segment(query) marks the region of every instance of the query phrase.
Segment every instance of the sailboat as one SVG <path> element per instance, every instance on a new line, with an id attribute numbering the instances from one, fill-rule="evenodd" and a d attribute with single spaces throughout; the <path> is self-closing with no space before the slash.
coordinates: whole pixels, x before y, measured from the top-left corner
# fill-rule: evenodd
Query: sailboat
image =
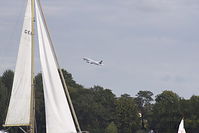
<path id="1" fill-rule="evenodd" d="M 30 133 L 35 133 L 35 99 L 34 76 L 34 64 L 35 30 L 35 26 L 37 23 L 37 31 L 39 44 L 39 48 L 41 67 L 43 81 L 44 95 L 45 104 L 46 124 L 46 133 L 82 133 L 77 117 L 75 113 L 67 87 L 61 70 L 59 65 L 57 59 L 47 26 L 40 2 L 37 0 L 27 0 L 27 5 L 24 20 L 21 36 L 15 71 L 14 79 L 13 84 L 9 105 L 5 122 L 4 127 L 19 127 L 23 132 Z"/>
<path id="2" fill-rule="evenodd" d="M 184 119 L 182 119 L 179 126 L 178 133 L 186 133 L 184 126 Z"/>

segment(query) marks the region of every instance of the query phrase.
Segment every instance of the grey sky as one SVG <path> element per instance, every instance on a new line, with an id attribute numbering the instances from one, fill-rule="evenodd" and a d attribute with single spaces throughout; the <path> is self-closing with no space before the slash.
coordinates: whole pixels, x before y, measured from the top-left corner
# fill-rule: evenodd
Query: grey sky
<path id="1" fill-rule="evenodd" d="M 199 1 L 197 0 L 55 0 L 42 0 L 47 21 L 59 61 L 62 67 L 67 69 L 73 76 L 76 81 L 86 87 L 90 87 L 94 85 L 99 85 L 112 90 L 115 94 L 119 95 L 123 93 L 127 93 L 133 96 L 140 90 L 149 90 L 156 94 L 161 93 L 164 89 L 172 90 L 181 96 L 187 98 L 193 95 L 199 95 L 199 36 Z M 25 7 L 26 0 L 7 0 L 0 3 L 0 32 L 1 38 L 0 43 L 1 47 L 0 52 L 0 74 L 7 69 L 14 69 L 20 35 Z M 81 58 L 85 56 L 98 60 L 103 59 L 105 65 L 101 67 L 90 65 L 83 62 Z M 40 71 L 38 54 L 37 52 L 36 63 L 38 72 Z"/>

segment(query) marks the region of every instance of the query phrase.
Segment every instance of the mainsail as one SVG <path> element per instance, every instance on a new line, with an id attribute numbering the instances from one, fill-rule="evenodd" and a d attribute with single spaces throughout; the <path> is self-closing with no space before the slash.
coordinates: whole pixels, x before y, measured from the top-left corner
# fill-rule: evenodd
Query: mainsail
<path id="1" fill-rule="evenodd" d="M 29 125 L 30 123 L 30 116 L 31 110 L 30 112 L 31 100 L 31 77 L 32 69 L 31 65 L 32 59 L 31 61 L 32 49 L 32 30 L 31 32 L 32 26 L 32 20 L 31 9 L 32 11 L 31 4 L 31 0 L 28 0 L 24 21 L 21 37 L 19 48 L 19 50 L 17 60 L 15 71 L 14 79 L 9 106 L 7 115 L 5 123 L 5 126 L 22 126 Z"/>
<path id="2" fill-rule="evenodd" d="M 43 84 L 46 114 L 46 127 L 47 133 L 77 133 L 73 119 L 64 90 L 60 76 L 58 70 L 58 66 L 56 58 L 51 40 L 47 28 L 43 14 L 40 4 L 36 1 L 35 4 L 36 9 L 37 27 L 39 44 L 40 58 L 42 69 Z"/>
<path id="3" fill-rule="evenodd" d="M 184 126 L 184 120 L 182 118 L 180 125 L 179 126 L 178 133 L 186 133 Z"/>

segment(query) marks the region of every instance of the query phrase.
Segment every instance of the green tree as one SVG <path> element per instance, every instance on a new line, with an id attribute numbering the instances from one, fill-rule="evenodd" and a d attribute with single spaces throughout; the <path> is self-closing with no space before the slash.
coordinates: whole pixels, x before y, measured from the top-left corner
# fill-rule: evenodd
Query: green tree
<path id="1" fill-rule="evenodd" d="M 100 133 L 105 132 L 105 129 L 112 120 L 113 122 L 114 116 L 115 104 L 115 95 L 109 90 L 99 86 L 95 86 L 90 89 L 76 89 L 76 91 L 73 91 L 71 94 L 73 101 L 74 106 L 78 117 L 78 119 L 82 128 L 82 129 L 95 133 Z"/>
<path id="2" fill-rule="evenodd" d="M 138 109 L 136 104 L 133 98 L 128 95 L 129 94 L 123 94 L 116 102 L 116 122 L 118 129 L 119 132 L 122 133 L 130 133 L 137 130 L 139 127 L 140 120 L 139 118 Z"/>
<path id="3" fill-rule="evenodd" d="M 35 104 L 36 112 L 35 116 L 36 115 L 37 128 L 38 132 L 46 132 L 46 128 L 45 128 L 46 123 L 45 118 L 46 120 L 45 115 L 45 111 L 44 96 L 43 87 L 42 78 L 42 74 L 40 73 L 36 75 L 35 78 L 34 82 L 35 84 L 35 101 L 36 99 Z"/>
<path id="4" fill-rule="evenodd" d="M 77 84 L 75 80 L 73 80 L 72 74 L 63 69 L 62 68 L 62 72 L 66 83 L 68 87 L 73 88 L 83 88 L 83 86 L 79 84 Z"/>
<path id="5" fill-rule="evenodd" d="M 179 120 L 183 118 L 182 117 L 179 109 L 180 97 L 175 93 L 171 91 L 165 91 L 158 95 L 157 95 L 155 100 L 156 102 L 153 108 L 153 120 L 151 124 L 151 128 L 156 129 L 156 131 L 163 133 L 166 133 L 177 132 L 177 129 L 179 124 Z"/>
<path id="6" fill-rule="evenodd" d="M 3 74 L 1 78 L 2 82 L 5 86 L 8 90 L 9 88 L 10 93 L 12 88 L 13 83 L 14 73 L 12 70 L 6 70 Z"/>
<path id="7" fill-rule="evenodd" d="M 182 102 L 184 103 L 183 107 L 180 108 L 184 111 L 183 113 L 185 120 L 185 127 L 187 131 L 187 132 L 198 133 L 199 129 L 199 112 L 197 111 L 199 108 L 199 96 L 193 96 L 188 100 Z"/>
<path id="8" fill-rule="evenodd" d="M 9 101 L 11 92 L 14 73 L 12 72 L 14 71 L 8 70 L 6 71 L 5 71 L 0 79 L 0 106 L 1 104 L 0 111 L 0 123 L 2 127 L 2 123 L 3 125 L 6 117 Z"/>
<path id="9" fill-rule="evenodd" d="M 150 115 L 152 110 L 152 103 L 151 103 L 153 100 L 152 95 L 153 97 L 153 93 L 150 91 L 140 91 L 136 94 L 137 98 L 136 96 L 135 100 L 138 106 L 139 111 L 141 114 L 141 118 L 142 128 L 145 129 L 146 127 L 146 123 L 145 125 L 144 121 L 148 121 L 150 119 Z"/>
<path id="10" fill-rule="evenodd" d="M 6 112 L 7 108 L 6 110 L 7 98 L 7 89 L 3 83 L 2 82 L 0 78 L 0 106 L 1 104 L 0 111 L 0 128 L 2 128 L 2 124 L 4 124 L 4 121 L 6 116 Z"/>
<path id="11" fill-rule="evenodd" d="M 117 127 L 114 122 L 111 122 L 107 127 L 105 130 L 105 133 L 118 133 L 118 131 Z"/>

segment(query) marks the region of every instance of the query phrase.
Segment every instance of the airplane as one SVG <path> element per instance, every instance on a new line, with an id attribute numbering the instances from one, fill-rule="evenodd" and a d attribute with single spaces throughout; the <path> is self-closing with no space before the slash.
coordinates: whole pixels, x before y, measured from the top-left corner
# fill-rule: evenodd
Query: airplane
<path id="1" fill-rule="evenodd" d="M 102 61 L 103 63 L 102 59 L 101 61 L 97 61 L 84 57 L 83 56 L 83 60 L 87 62 L 88 63 L 101 66 L 102 65 L 103 65 Z"/>

